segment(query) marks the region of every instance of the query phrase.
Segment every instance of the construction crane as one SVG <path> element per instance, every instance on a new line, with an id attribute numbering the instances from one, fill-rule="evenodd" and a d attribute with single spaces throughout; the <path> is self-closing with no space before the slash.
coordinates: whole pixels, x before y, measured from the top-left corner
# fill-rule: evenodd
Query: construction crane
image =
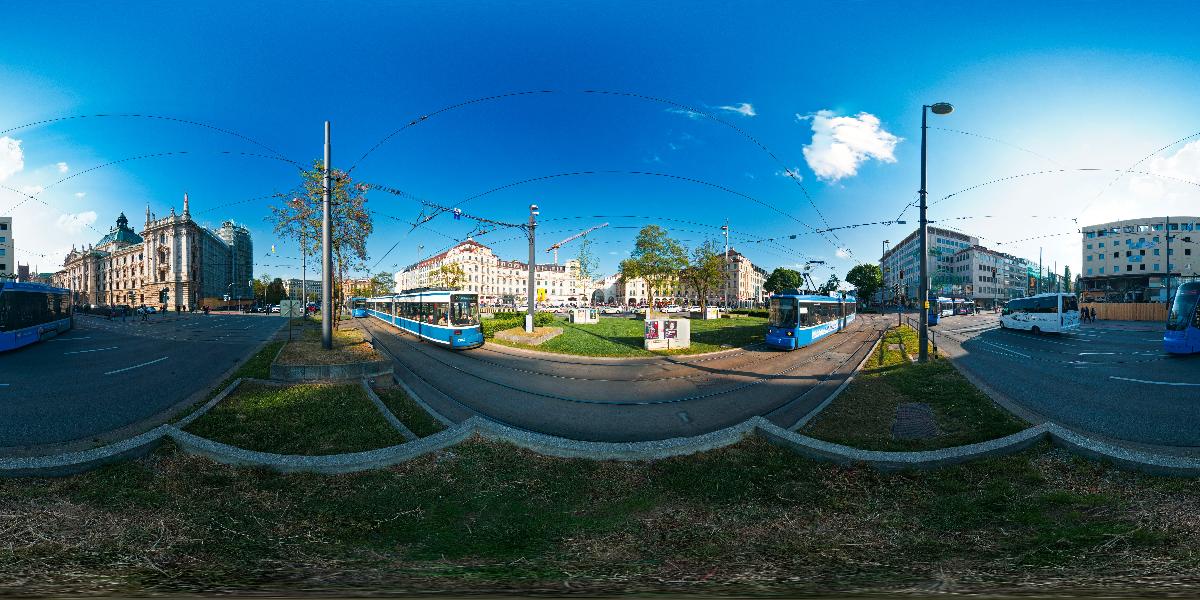
<path id="1" fill-rule="evenodd" d="M 548 252 L 553 252 L 555 265 L 558 265 L 558 249 L 563 245 L 596 230 L 600 229 L 609 225 L 607 222 L 600 225 L 595 226 L 581 232 L 575 234 L 554 244 L 545 250 Z"/>

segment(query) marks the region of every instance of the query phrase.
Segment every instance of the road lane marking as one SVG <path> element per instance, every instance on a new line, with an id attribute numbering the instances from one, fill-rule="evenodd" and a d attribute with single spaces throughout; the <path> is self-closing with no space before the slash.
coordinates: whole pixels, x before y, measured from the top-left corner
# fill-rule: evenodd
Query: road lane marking
<path id="1" fill-rule="evenodd" d="M 1174 386 L 1189 386 L 1200 387 L 1200 383 L 1174 382 L 1168 382 L 1145 380 L 1130 378 L 1115 376 L 1110 376 L 1111 379 L 1121 380 L 1146 384 Z"/>
<path id="2" fill-rule="evenodd" d="M 54 342 L 63 341 L 67 341 L 84 340 L 91 339 L 90 335 L 85 337 L 56 337 L 48 341 Z"/>
<path id="3" fill-rule="evenodd" d="M 1080 356 L 1089 355 L 1114 355 L 1118 353 L 1113 352 L 1081 352 L 1077 354 Z"/>
<path id="4" fill-rule="evenodd" d="M 119 348 L 114 346 L 112 347 L 100 348 L 96 349 L 82 350 L 78 351 L 64 352 L 64 355 L 76 354 L 81 353 L 88 353 L 109 350 Z"/>
<path id="5" fill-rule="evenodd" d="M 1032 356 L 1018 352 L 1007 347 L 999 344 L 997 344 L 983 340 L 975 340 L 985 344 L 1000 348 L 1007 352 L 1021 356 L 1027 358 L 1032 358 Z"/>
<path id="6" fill-rule="evenodd" d="M 106 375 L 110 375 L 128 371 L 145 366 L 153 364 L 166 360 L 168 357 L 163 357 L 155 360 L 125 368 L 104 373 Z"/>

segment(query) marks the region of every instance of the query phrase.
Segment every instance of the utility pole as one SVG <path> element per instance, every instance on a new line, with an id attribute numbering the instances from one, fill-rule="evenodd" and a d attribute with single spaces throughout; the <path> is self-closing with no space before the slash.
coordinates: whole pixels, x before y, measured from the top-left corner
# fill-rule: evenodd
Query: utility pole
<path id="1" fill-rule="evenodd" d="M 330 123 L 326 120 L 325 128 L 323 191 L 322 248 L 323 267 L 322 280 L 322 347 L 327 350 L 332 350 L 333 313 L 332 300 L 333 274 L 331 222 L 331 162 Z"/>
<path id="2" fill-rule="evenodd" d="M 886 266 L 886 260 L 887 245 L 890 244 L 890 240 L 883 240 L 881 247 L 881 267 L 883 268 L 884 282 L 881 291 L 881 306 L 886 306 L 887 279 L 886 275 L 889 272 Z"/>
<path id="3" fill-rule="evenodd" d="M 1042 257 L 1043 251 L 1042 247 L 1039 247 L 1039 268 L 1036 291 L 1034 292 L 1039 295 L 1042 291 L 1043 268 Z"/>
<path id="4" fill-rule="evenodd" d="M 1170 220 L 1169 215 L 1166 218 L 1166 224 L 1165 229 L 1167 257 L 1166 258 L 1166 302 L 1169 314 L 1170 305 L 1172 301 L 1171 292 L 1171 275 L 1172 271 L 1170 242 L 1172 238 L 1170 231 Z"/>
<path id="5" fill-rule="evenodd" d="M 534 327 L 534 322 L 536 291 L 535 266 L 536 266 L 535 239 L 536 217 L 539 214 L 537 204 L 530 204 L 530 214 L 527 229 L 529 244 L 529 251 L 527 303 L 527 314 L 525 320 L 525 331 L 532 334 Z"/>
<path id="6" fill-rule="evenodd" d="M 726 219 L 725 223 L 722 227 L 722 232 L 725 238 L 724 264 L 723 283 L 723 297 L 722 302 L 724 310 L 728 310 L 728 276 L 729 254 L 729 245 L 728 241 L 729 237 L 729 230 L 728 219 Z"/>

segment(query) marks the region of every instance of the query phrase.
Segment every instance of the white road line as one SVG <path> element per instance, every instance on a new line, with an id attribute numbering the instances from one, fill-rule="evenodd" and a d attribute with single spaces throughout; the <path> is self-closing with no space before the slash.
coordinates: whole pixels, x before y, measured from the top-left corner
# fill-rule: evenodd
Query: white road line
<path id="1" fill-rule="evenodd" d="M 10 384 L 4 383 L 0 383 L 0 387 L 6 387 L 10 386 Z"/>
<path id="2" fill-rule="evenodd" d="M 106 375 L 110 375 L 120 373 L 163 361 L 169 357 L 163 357 L 155 360 L 125 368 L 104 373 Z"/>
<path id="3" fill-rule="evenodd" d="M 64 352 L 64 355 L 76 354 L 81 353 L 88 353 L 109 350 L 119 348 L 115 346 L 113 347 L 100 348 L 94 349 L 84 350 L 78 351 Z"/>
<path id="4" fill-rule="evenodd" d="M 1114 355 L 1118 353 L 1113 352 L 1081 352 L 1077 355 L 1081 356 L 1088 355 Z"/>
<path id="5" fill-rule="evenodd" d="M 1032 358 L 1032 356 L 1015 351 L 1005 346 L 999 344 L 995 344 L 984 340 L 976 340 L 981 343 L 997 347 L 1002 349 L 1007 352 L 1021 356 L 1027 358 Z"/>
<path id="6" fill-rule="evenodd" d="M 60 337 L 56 337 L 48 341 L 54 342 L 65 341 L 86 340 L 92 338 L 89 336 L 85 337 L 74 337 L 68 338 Z"/>
<path id="7" fill-rule="evenodd" d="M 1174 386 L 1189 386 L 1200 387 L 1200 383 L 1174 382 L 1168 382 L 1144 380 L 1138 379 L 1115 376 L 1110 376 L 1111 379 L 1121 380 L 1139 383 L 1148 384 Z"/>

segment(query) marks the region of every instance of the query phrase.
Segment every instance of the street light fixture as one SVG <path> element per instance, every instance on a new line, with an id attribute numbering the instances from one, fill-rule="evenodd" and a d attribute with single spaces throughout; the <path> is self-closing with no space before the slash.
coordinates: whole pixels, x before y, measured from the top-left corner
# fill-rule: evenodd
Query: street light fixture
<path id="1" fill-rule="evenodd" d="M 922 106 L 920 181 L 919 197 L 920 201 L 920 262 L 920 279 L 919 288 L 920 297 L 919 362 L 926 362 L 928 358 L 928 319 L 929 305 L 928 239 L 927 194 L 927 118 L 929 110 L 938 115 L 949 115 L 954 109 L 950 103 L 940 102 Z"/>

